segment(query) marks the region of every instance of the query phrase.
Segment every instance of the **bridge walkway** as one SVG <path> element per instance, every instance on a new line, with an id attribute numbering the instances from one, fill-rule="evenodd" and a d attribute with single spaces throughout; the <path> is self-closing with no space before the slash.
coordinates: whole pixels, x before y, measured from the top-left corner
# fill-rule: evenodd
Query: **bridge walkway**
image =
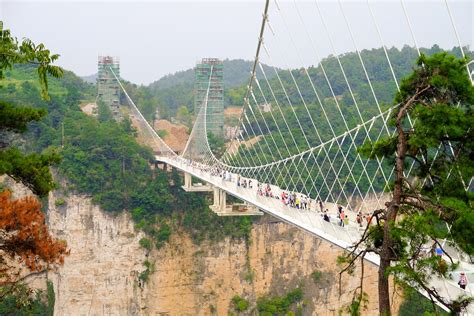
<path id="1" fill-rule="evenodd" d="M 336 218 L 337 210 L 337 205 L 330 203 L 325 203 L 324 207 L 331 210 L 331 216 L 332 220 L 328 222 L 324 220 L 321 213 L 317 210 L 319 206 L 312 203 L 311 208 L 306 210 L 293 208 L 283 204 L 282 201 L 274 197 L 269 197 L 258 194 L 256 180 L 252 188 L 248 187 L 237 186 L 237 174 L 232 174 L 231 181 L 224 180 L 220 175 L 213 175 L 208 170 L 207 166 L 202 166 L 196 162 L 192 163 L 178 156 L 171 157 L 165 156 L 156 156 L 157 160 L 170 165 L 232 195 L 285 222 L 296 226 L 343 249 L 349 249 L 361 236 L 363 231 L 359 227 L 354 220 L 355 216 L 352 212 L 348 212 L 350 219 L 349 225 L 345 227 L 339 226 Z M 434 276 L 430 282 L 443 296 L 451 299 L 455 299 L 462 295 L 467 295 L 474 290 L 474 284 L 470 283 L 466 291 L 462 289 L 457 285 L 458 272 L 454 272 L 452 280 L 446 280 Z M 462 270 L 466 273 L 469 280 L 474 280 L 474 265 L 462 261 Z M 365 257 L 365 259 L 375 265 L 379 265 L 379 259 L 377 255 L 369 252 Z M 275 196 L 279 196 L 280 191 L 277 187 L 271 186 Z M 474 306 L 471 304 L 468 311 L 470 315 L 474 315 Z"/>

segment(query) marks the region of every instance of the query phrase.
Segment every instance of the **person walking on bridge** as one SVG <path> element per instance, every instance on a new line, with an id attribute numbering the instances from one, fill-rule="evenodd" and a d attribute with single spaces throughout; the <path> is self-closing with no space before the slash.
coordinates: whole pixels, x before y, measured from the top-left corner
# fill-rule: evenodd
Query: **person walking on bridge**
<path id="1" fill-rule="evenodd" d="M 320 198 L 318 201 L 318 202 L 321 212 L 323 212 L 323 210 L 324 206 L 322 201 L 321 200 Z"/>
<path id="2" fill-rule="evenodd" d="M 467 282 L 468 284 L 467 278 L 464 272 L 462 272 L 461 271 L 460 276 L 458 283 L 460 287 L 460 288 L 465 290 L 466 288 Z"/>
<path id="3" fill-rule="evenodd" d="M 362 227 L 362 215 L 360 211 L 359 211 L 356 218 L 356 222 L 358 223 L 359 227 Z"/>
<path id="4" fill-rule="evenodd" d="M 340 207 L 339 212 L 340 221 L 339 225 L 342 227 L 344 227 L 344 223 L 345 215 L 343 209 L 342 211 L 342 207 Z"/>
<path id="5" fill-rule="evenodd" d="M 330 219 L 328 214 L 327 213 L 327 209 L 324 213 L 323 219 L 325 220 L 323 221 L 330 222 Z"/>

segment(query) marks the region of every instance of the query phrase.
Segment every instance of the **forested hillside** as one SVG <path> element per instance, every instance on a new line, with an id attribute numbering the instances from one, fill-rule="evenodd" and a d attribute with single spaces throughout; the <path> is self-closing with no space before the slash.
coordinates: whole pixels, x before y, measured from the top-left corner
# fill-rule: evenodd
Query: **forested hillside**
<path id="1" fill-rule="evenodd" d="M 248 113 L 244 137 L 248 139 L 263 135 L 258 144 L 250 148 L 240 148 L 240 155 L 253 156 L 253 163 L 273 161 L 275 154 L 287 157 L 313 146 L 327 141 L 349 129 L 353 129 L 389 108 L 397 89 L 393 75 L 399 81 L 411 71 L 418 56 L 417 49 L 407 46 L 400 49 L 393 47 L 387 50 L 395 74 L 391 72 L 385 53 L 382 48 L 361 51 L 360 56 L 355 52 L 325 58 L 318 65 L 306 69 L 295 69 L 290 72 L 279 70 L 276 78 L 274 68 L 263 67 L 269 82 L 258 72 L 260 87 L 255 85 L 253 89 L 255 100 L 251 99 L 254 111 Z M 193 69 L 166 76 L 147 87 L 126 83 L 125 87 L 146 118 L 151 121 L 157 109 L 159 118 L 175 119 L 191 127 L 193 115 Z M 329 161 L 324 159 L 328 154 L 337 157 L 333 164 L 338 166 L 343 165 L 343 160 L 347 161 L 338 176 L 334 170 L 325 176 L 330 184 L 340 178 L 348 192 L 352 192 L 356 185 L 354 179 L 361 179 L 357 185 L 365 191 L 369 184 L 362 175 L 365 171 L 360 162 L 356 158 L 354 149 L 347 158 L 335 154 L 340 147 L 348 148 L 353 140 L 348 136 L 343 143 L 331 147 L 325 155 L 321 155 L 318 162 L 323 169 L 330 170 Z M 225 62 L 226 80 L 225 105 L 242 105 L 246 89 L 251 63 L 238 60 Z M 354 140 L 356 144 L 361 145 L 366 137 L 376 139 L 383 129 L 382 120 L 377 120 L 370 131 L 363 130 Z M 383 190 L 384 180 L 378 172 L 378 163 L 371 161 L 366 164 L 367 173 L 375 178 L 374 188 Z M 316 177 L 317 167 L 297 184 L 296 190 L 306 187 L 319 187 L 323 184 Z M 272 103 L 272 111 L 264 113 L 256 110 L 255 102 L 259 104 Z M 420 48 L 422 54 L 431 55 L 442 50 L 435 44 L 432 48 Z M 297 174 L 296 165 L 285 166 L 288 175 Z M 460 58 L 461 53 L 459 48 L 454 48 L 449 52 Z M 276 183 L 285 183 L 284 178 L 270 179 Z M 246 159 L 234 159 L 237 164 L 242 163 Z M 359 59 L 363 59 L 367 77 Z M 309 185 L 310 181 L 315 181 L 315 186 Z M 123 95 L 122 104 L 127 103 Z M 316 125 L 318 133 L 313 131 Z M 328 194 L 324 189 L 321 194 Z M 230 87 L 240 82 L 238 86 Z"/>
<path id="2" fill-rule="evenodd" d="M 300 69 L 293 70 L 292 74 L 297 82 L 305 102 L 309 105 L 319 105 L 318 97 L 324 106 L 334 106 L 334 99 L 327 82 L 329 81 L 334 93 L 344 110 L 344 114 L 348 119 L 350 125 L 360 118 L 355 111 L 355 102 L 364 110 L 362 114 L 363 120 L 372 117 L 376 110 L 374 97 L 368 91 L 368 82 L 356 52 L 351 52 L 338 56 L 355 98 L 351 95 L 337 59 L 333 56 L 329 56 L 316 66 L 308 68 L 308 73 L 312 80 L 318 96 L 308 80 L 305 72 Z M 193 97 L 194 79 L 193 68 L 165 76 L 147 86 L 140 86 L 130 83 L 125 84 L 127 91 L 148 120 L 152 120 L 154 114 L 157 109 L 159 118 L 176 118 L 179 110 L 185 108 L 188 113 L 194 115 Z M 396 88 L 383 48 L 361 51 L 361 56 L 363 60 L 378 102 L 382 107 L 391 104 Z M 237 60 L 224 60 L 225 106 L 237 105 L 242 106 L 252 65 L 251 61 Z M 406 46 L 401 49 L 393 47 L 387 51 L 398 80 L 410 72 L 418 55 L 415 48 Z M 277 69 L 292 104 L 298 107 L 302 103 L 289 72 Z M 288 105 L 285 95 L 275 76 L 275 68 L 268 66 L 264 66 L 264 71 L 272 86 L 278 102 Z M 265 100 L 257 86 L 254 90 L 258 103 L 274 102 L 270 91 L 258 67 L 257 76 L 260 80 Z M 421 52 L 430 55 L 442 50 L 436 45 L 429 49 L 421 48 Z M 319 106 L 311 110 L 316 111 L 314 115 L 319 118 L 322 114 Z M 460 48 L 455 48 L 450 52 L 460 57 Z M 328 77 L 326 81 L 321 65 L 323 65 Z M 327 129 L 323 122 L 322 129 Z M 123 96 L 122 103 L 127 102 Z"/>
<path id="3" fill-rule="evenodd" d="M 84 115 L 78 105 L 82 102 L 95 100 L 96 92 L 95 86 L 85 82 L 70 72 L 66 72 L 62 80 L 52 79 L 50 83 L 51 100 L 46 102 L 40 99 L 32 67 L 16 67 L 14 71 L 9 71 L 4 82 L 5 89 L 0 89 L 0 97 L 6 101 L 48 109 L 48 116 L 43 120 L 31 125 L 27 143 L 22 143 L 26 149 L 42 150 L 52 146 L 59 147 L 63 159 L 57 167 L 58 173 L 67 180 L 68 186 L 60 189 L 67 191 L 71 190 L 90 195 L 105 210 L 114 212 L 125 210 L 130 211 L 138 225 L 154 236 L 158 244 L 168 235 L 167 218 L 178 216 L 182 225 L 190 228 L 190 232 L 198 239 L 224 234 L 244 237 L 248 232 L 251 223 L 246 219 L 224 219 L 216 217 L 208 210 L 202 197 L 192 194 L 182 194 L 179 188 L 180 181 L 175 173 L 171 181 L 174 185 L 170 187 L 167 175 L 158 171 L 150 172 L 149 165 L 152 159 L 152 151 L 137 144 L 133 136 L 134 132 L 128 119 L 119 124 L 101 115 L 98 119 Z M 311 114 L 315 118 L 320 134 L 308 133 L 307 138 L 312 146 L 332 136 L 332 131 L 323 118 L 323 106 L 336 134 L 344 131 L 343 116 L 349 126 L 355 126 L 361 122 L 335 57 L 328 57 L 323 63 L 342 110 L 342 115 L 337 109 L 327 85 L 320 66 L 308 69 L 308 73 L 313 80 L 319 96 L 319 101 L 302 70 L 294 70 L 292 74 L 300 86 L 302 95 Z M 361 52 L 369 72 L 374 74 L 370 80 L 383 110 L 389 106 L 396 90 L 382 48 Z M 378 112 L 371 95 L 366 93 L 367 83 L 356 54 L 348 53 L 340 58 L 351 83 L 353 93 L 365 120 Z M 258 122 L 261 127 L 264 116 L 270 127 L 262 130 L 264 137 L 260 144 L 272 136 L 278 147 L 283 148 L 283 139 L 290 138 L 290 132 L 282 128 L 283 138 L 276 133 L 276 126 L 282 124 L 283 119 L 277 110 L 259 116 L 248 116 L 255 129 Z M 280 71 L 279 74 L 288 92 L 291 103 L 305 130 L 312 131 L 312 124 L 287 71 Z M 397 65 L 397 76 L 402 77 L 409 72 L 417 55 L 414 49 L 405 46 L 402 50 L 393 48 L 389 51 L 392 62 Z M 159 103 L 169 110 L 180 102 L 178 96 L 187 94 L 179 89 L 179 84 L 189 84 L 190 96 L 192 92 L 192 84 L 187 77 L 193 72 L 188 70 L 188 75 L 182 73 L 171 79 L 176 85 L 160 82 L 155 85 L 167 87 L 162 90 L 174 91 L 170 96 L 170 103 Z M 131 96 L 142 109 L 153 108 L 157 98 L 149 87 L 139 87 L 127 82 L 126 88 Z M 296 143 L 290 145 L 288 155 L 308 146 L 294 116 L 285 115 Z M 269 140 L 265 146 L 248 149 L 251 155 L 265 161 L 273 158 L 275 148 Z M 289 105 L 282 90 L 274 91 L 283 113 L 289 111 Z M 258 102 L 271 99 L 271 92 L 262 84 L 263 91 L 254 91 Z M 240 100 L 245 90 L 245 84 L 230 90 Z M 357 178 L 363 170 L 359 164 L 352 171 Z M 234 83 L 244 80 L 243 75 L 228 81 Z M 423 51 L 429 54 L 439 51 L 438 47 Z M 239 61 L 231 65 L 246 66 L 251 64 Z M 296 166 L 287 166 L 288 172 L 295 172 Z M 351 188 L 355 184 L 348 180 L 347 185 Z M 269 81 L 275 87 L 276 77 Z M 217 225 L 223 229 L 208 229 Z M 181 212 L 186 209 L 193 209 L 193 212 Z M 64 125 L 64 139 L 60 132 Z M 343 170 L 339 177 L 347 177 Z M 334 181 L 329 173 L 327 181 Z M 366 168 L 370 171 L 373 165 L 369 164 Z M 245 134 L 249 139 L 255 135 Z M 314 181 L 311 176 L 305 181 Z M 459 49 L 452 52 L 459 55 Z M 346 157 L 349 161 L 354 157 Z M 164 227 L 162 231 L 156 227 Z"/>
<path id="4" fill-rule="evenodd" d="M 189 113 L 193 114 L 194 108 L 194 97 L 193 93 L 194 85 L 194 69 L 189 69 L 184 71 L 180 71 L 165 76 L 147 86 L 139 86 L 129 83 L 126 84 L 126 89 L 148 120 L 152 120 L 154 112 L 158 110 L 159 114 L 159 118 L 169 119 L 176 116 L 179 109 L 185 108 Z M 232 60 L 226 59 L 224 62 L 224 82 L 225 106 L 234 105 L 242 105 L 241 97 L 249 80 L 253 62 L 240 59 Z M 275 76 L 273 68 L 263 65 L 268 77 L 271 78 Z M 260 75 L 260 70 L 258 70 L 256 75 Z M 123 97 L 122 102 L 128 102 Z"/>
<path id="5" fill-rule="evenodd" d="M 262 135 L 258 144 L 248 149 L 241 145 L 240 152 L 242 159 L 234 159 L 236 164 L 258 164 L 275 160 L 275 154 L 280 155 L 284 158 L 331 140 L 348 130 L 353 129 L 391 107 L 397 88 L 383 48 L 360 51 L 369 78 L 368 80 L 357 53 L 353 52 L 338 56 L 339 60 L 333 56 L 325 58 L 318 66 L 308 68 L 307 72 L 303 69 L 279 72 L 279 78 L 261 81 L 260 88 L 254 87 L 255 100 L 251 100 L 253 111 L 248 111 L 243 137 L 249 139 Z M 355 179 L 361 179 L 357 184 L 363 192 L 370 186 L 364 173 L 375 179 L 374 186 L 376 190 L 383 190 L 385 181 L 378 170 L 378 163 L 374 161 L 366 162 L 367 173 L 356 156 L 356 150 L 347 150 L 354 143 L 359 147 L 367 136 L 374 140 L 383 130 L 382 120 L 378 119 L 372 124 L 370 130 L 361 129 L 358 133 L 335 142 L 333 146 L 327 146 L 326 151 L 317 158 L 318 164 L 325 172 L 325 179 L 329 184 L 340 180 L 344 185 L 344 192 L 353 192 L 356 185 Z M 400 50 L 392 47 L 388 52 L 398 82 L 411 71 L 419 54 L 414 48 L 406 46 Z M 322 188 L 321 195 L 325 196 L 329 193 L 318 176 L 318 168 L 314 168 L 305 178 L 296 181 L 296 190 L 313 187 L 311 194 L 317 194 L 312 184 L 317 188 Z M 298 164 L 287 164 L 283 169 L 287 171 L 283 177 L 266 180 L 286 186 L 287 178 L 297 174 Z M 269 102 L 272 104 L 272 111 L 263 113 L 254 104 L 261 104 Z M 420 49 L 423 54 L 430 55 L 442 51 L 437 45 L 429 49 Z M 450 53 L 461 58 L 460 48 L 454 48 Z M 339 167 L 333 170 L 327 157 L 335 157 L 332 164 Z M 310 166 L 314 165 L 314 156 L 307 154 Z M 341 147 L 350 154 L 346 157 L 338 152 Z M 245 157 L 254 157 L 250 162 Z M 390 168 L 388 163 L 383 168 Z M 322 66 L 327 74 L 326 79 Z"/>
<path id="6" fill-rule="evenodd" d="M 23 147 L 25 151 L 40 151 L 55 148 L 62 158 L 56 169 L 59 176 L 58 183 L 62 183 L 57 189 L 64 193 L 75 192 L 91 196 L 93 201 L 109 212 L 129 211 L 138 228 L 145 230 L 151 238 L 146 245 L 155 245 L 159 247 L 165 242 L 172 231 L 178 229 L 187 229 L 196 241 L 217 238 L 221 236 L 247 237 L 252 223 L 247 218 L 217 218 L 208 208 L 204 196 L 197 194 L 184 194 L 180 188 L 181 180 L 177 173 L 170 175 L 159 170 L 152 171 L 153 157 L 151 150 L 138 144 L 133 136 L 135 132 L 128 120 L 118 123 L 103 114 L 96 118 L 88 116 L 80 110 L 79 104 L 95 100 L 96 90 L 94 86 L 86 83 L 71 72 L 66 72 L 62 80 L 50 79 L 50 101 L 41 101 L 33 67 L 15 67 L 15 70 L 8 71 L 4 81 L 5 89 L 0 89 L 0 99 L 22 106 L 30 106 L 46 109 L 49 113 L 43 120 L 30 124 L 26 139 L 17 139 L 16 143 Z M 173 216 L 174 220 L 172 226 L 170 220 Z"/>
<path id="7" fill-rule="evenodd" d="M 96 84 L 98 75 L 97 73 L 94 74 L 86 76 L 81 76 L 81 80 L 82 79 L 86 82 L 93 84 Z"/>

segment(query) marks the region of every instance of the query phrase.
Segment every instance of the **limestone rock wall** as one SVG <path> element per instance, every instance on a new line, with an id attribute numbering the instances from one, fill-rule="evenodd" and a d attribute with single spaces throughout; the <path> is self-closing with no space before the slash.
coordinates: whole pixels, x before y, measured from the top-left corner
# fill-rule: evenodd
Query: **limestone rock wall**
<path id="1" fill-rule="evenodd" d="M 139 239 L 144 236 L 140 233 L 135 231 L 133 223 L 125 212 L 115 216 L 102 212 L 99 207 L 92 204 L 89 198 L 73 195 L 66 197 L 61 197 L 66 203 L 61 206 L 56 206 L 57 197 L 51 193 L 49 201 L 48 221 L 51 233 L 58 238 L 66 240 L 71 253 L 66 257 L 64 265 L 48 276 L 54 284 L 56 296 L 55 315 L 139 315 L 141 308 L 141 290 L 138 283 L 138 274 L 144 270 L 143 263 L 145 256 L 143 249 L 139 245 Z"/>
<path id="2" fill-rule="evenodd" d="M 352 277 L 345 275 L 339 288 L 339 268 L 336 264 L 336 258 L 341 253 L 340 249 L 299 229 L 267 216 L 253 227 L 251 239 L 248 243 L 227 238 L 217 243 L 205 243 L 196 246 L 184 232 L 173 234 L 169 243 L 160 249 L 147 254 L 139 245 L 139 241 L 143 236 L 141 232 L 137 232 L 128 214 L 111 215 L 102 211 L 86 197 L 76 195 L 62 196 L 56 191 L 49 198 L 48 222 L 52 234 L 59 238 L 66 240 L 71 251 L 63 266 L 49 273 L 47 277 L 53 282 L 56 294 L 55 315 L 227 315 L 232 312 L 231 299 L 236 294 L 250 301 L 251 305 L 248 314 L 255 314 L 256 299 L 265 295 L 284 295 L 299 285 L 303 286 L 305 302 L 304 315 L 338 315 L 340 308 L 350 302 L 353 290 L 359 285 L 359 271 Z M 377 315 L 377 274 L 374 265 L 366 263 L 365 291 L 369 296 L 369 305 L 364 315 Z M 146 260 L 153 262 L 156 270 L 145 285 L 139 284 L 138 275 L 145 269 L 142 263 Z M 320 271 L 320 278 L 315 282 L 311 276 L 314 271 Z M 29 280 L 40 288 L 44 279 Z"/>
<path id="3" fill-rule="evenodd" d="M 196 247 L 188 238 L 175 236 L 169 245 L 159 252 L 152 253 L 157 269 L 148 282 L 144 293 L 146 304 L 144 315 L 227 315 L 232 310 L 231 299 L 234 295 L 239 295 L 252 303 L 247 314 L 254 314 L 256 298 L 267 295 L 283 295 L 294 289 L 299 285 L 303 286 L 305 299 L 307 304 L 304 309 L 304 315 L 337 315 L 342 306 L 350 303 L 352 292 L 360 283 L 357 270 L 354 277 L 343 276 L 341 284 L 341 293 L 339 293 L 339 269 L 336 265 L 336 259 L 341 250 L 290 225 L 268 218 L 264 222 L 253 226 L 251 245 L 227 239 L 216 245 L 204 244 Z M 367 262 L 366 267 L 365 291 L 369 294 L 370 300 L 364 315 L 376 315 L 378 302 L 375 298 L 377 291 L 377 274 L 374 266 Z M 321 276 L 316 283 L 310 275 L 315 271 L 319 271 Z"/>

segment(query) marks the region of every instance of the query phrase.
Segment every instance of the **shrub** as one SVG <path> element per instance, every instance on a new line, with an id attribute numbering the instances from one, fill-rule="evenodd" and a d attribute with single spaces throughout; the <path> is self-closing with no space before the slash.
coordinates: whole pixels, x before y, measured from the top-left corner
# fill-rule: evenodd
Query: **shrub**
<path id="1" fill-rule="evenodd" d="M 26 285 L 21 283 L 0 287 L 0 293 L 2 293 L 2 298 L 0 301 L 0 315 L 39 315 L 52 316 L 54 312 L 55 295 L 52 283 L 48 280 L 47 285 L 47 290 L 45 291 L 38 290 L 35 292 Z"/>
<path id="2" fill-rule="evenodd" d="M 431 301 L 413 289 L 409 289 L 405 288 L 404 291 L 404 299 L 400 307 L 399 311 L 399 315 L 425 315 L 433 314 L 445 316 L 450 315 L 436 305 L 436 312 Z"/>
<path id="3" fill-rule="evenodd" d="M 64 199 L 60 198 L 58 198 L 55 202 L 55 206 L 60 207 L 58 206 L 62 206 L 66 204 L 66 201 Z"/>
<path id="4" fill-rule="evenodd" d="M 244 279 L 244 280 L 248 282 L 248 283 L 252 283 L 254 278 L 254 271 L 252 270 L 250 270 L 245 274 Z"/>
<path id="5" fill-rule="evenodd" d="M 322 276 L 322 272 L 318 270 L 314 270 L 311 274 L 312 280 L 313 278 L 314 283 L 319 283 L 319 280 L 320 282 Z"/>
<path id="6" fill-rule="evenodd" d="M 150 274 L 149 270 L 146 270 L 142 271 L 139 275 L 139 277 L 138 277 L 141 281 L 146 282 L 148 281 L 149 275 Z"/>
<path id="7" fill-rule="evenodd" d="M 146 269 L 140 273 L 139 277 L 139 280 L 143 281 L 144 283 L 148 281 L 149 277 L 149 275 L 153 273 L 155 271 L 155 267 L 154 264 L 147 260 L 146 259 L 143 263 Z"/>
<path id="8" fill-rule="evenodd" d="M 244 299 L 237 295 L 236 295 L 232 298 L 232 302 L 235 310 L 239 312 L 241 312 L 247 310 L 249 306 L 249 302 L 245 299 Z"/>
<path id="9" fill-rule="evenodd" d="M 141 238 L 139 241 L 140 246 L 144 248 L 149 251 L 151 250 L 152 246 L 152 245 L 151 241 L 147 238 Z"/>
<path id="10" fill-rule="evenodd" d="M 165 130 L 158 130 L 157 133 L 160 138 L 163 138 L 168 135 L 168 132 Z"/>
<path id="11" fill-rule="evenodd" d="M 259 312 L 259 315 L 274 315 L 285 314 L 289 312 L 291 305 L 302 300 L 303 296 L 303 292 L 301 288 L 297 288 L 292 291 L 281 297 L 277 296 L 272 298 L 262 298 L 258 299 L 257 304 L 257 308 Z"/>
<path id="12" fill-rule="evenodd" d="M 168 241 L 171 234 L 171 229 L 169 225 L 165 223 L 163 223 L 160 228 L 154 235 L 156 242 L 156 248 L 159 249 L 164 245 L 164 243 Z"/>

